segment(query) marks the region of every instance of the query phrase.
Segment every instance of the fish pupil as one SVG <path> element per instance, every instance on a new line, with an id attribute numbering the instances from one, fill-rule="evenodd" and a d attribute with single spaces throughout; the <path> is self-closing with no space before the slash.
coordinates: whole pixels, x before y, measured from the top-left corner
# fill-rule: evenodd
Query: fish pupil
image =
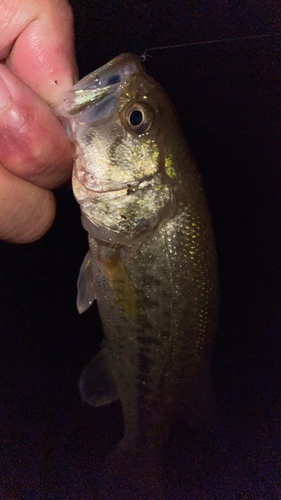
<path id="1" fill-rule="evenodd" d="M 142 123 L 143 119 L 143 115 L 141 111 L 139 110 L 136 110 L 132 111 L 129 118 L 130 120 L 130 124 L 135 127 L 139 126 Z"/>

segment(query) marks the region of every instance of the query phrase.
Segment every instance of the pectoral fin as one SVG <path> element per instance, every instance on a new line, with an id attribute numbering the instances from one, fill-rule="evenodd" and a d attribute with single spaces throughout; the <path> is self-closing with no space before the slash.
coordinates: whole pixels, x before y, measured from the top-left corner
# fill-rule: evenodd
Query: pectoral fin
<path id="1" fill-rule="evenodd" d="M 94 407 L 102 406 L 108 404 L 109 404 L 118 399 L 118 395 L 114 380 L 110 368 L 108 351 L 105 345 L 92 359 L 86 366 L 79 380 L 79 390 L 83 401 Z"/>
<path id="2" fill-rule="evenodd" d="M 88 251 L 85 257 L 81 266 L 77 283 L 77 299 L 76 303 L 78 311 L 81 314 L 87 310 L 91 306 L 95 299 L 94 283 L 93 278 L 92 268 L 90 255 L 90 251 Z"/>

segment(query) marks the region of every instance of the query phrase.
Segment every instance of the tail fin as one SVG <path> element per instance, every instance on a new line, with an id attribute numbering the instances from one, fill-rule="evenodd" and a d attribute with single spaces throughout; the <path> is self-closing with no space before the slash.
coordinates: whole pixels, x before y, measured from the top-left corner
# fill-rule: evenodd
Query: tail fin
<path id="1" fill-rule="evenodd" d="M 118 447 L 111 455 L 105 464 L 103 477 L 101 486 L 100 497 L 98 497 L 102 500 L 164 500 L 164 490 L 162 482 L 162 457 L 154 450 L 142 450 L 134 451 L 124 447 L 124 442 L 121 442 Z"/>

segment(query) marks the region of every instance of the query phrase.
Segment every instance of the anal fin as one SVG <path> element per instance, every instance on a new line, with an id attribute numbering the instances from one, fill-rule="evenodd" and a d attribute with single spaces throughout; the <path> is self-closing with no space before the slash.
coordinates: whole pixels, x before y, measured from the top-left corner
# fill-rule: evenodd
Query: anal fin
<path id="1" fill-rule="evenodd" d="M 97 407 L 109 404 L 113 402 L 119 398 L 113 377 L 111 371 L 107 347 L 103 346 L 102 348 L 92 359 L 86 366 L 79 380 L 79 390 L 83 401 L 94 407 Z"/>

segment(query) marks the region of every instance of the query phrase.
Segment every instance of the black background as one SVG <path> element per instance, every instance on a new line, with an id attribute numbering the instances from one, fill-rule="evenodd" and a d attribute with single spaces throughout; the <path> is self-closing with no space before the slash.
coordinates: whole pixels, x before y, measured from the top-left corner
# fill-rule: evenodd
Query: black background
<path id="1" fill-rule="evenodd" d="M 167 497 L 197 500 L 280 499 L 281 391 L 281 298 L 280 289 L 281 267 L 280 203 L 281 180 L 281 38 L 264 38 L 155 52 L 146 62 L 147 72 L 159 81 L 175 105 L 179 120 L 201 170 L 213 218 L 219 258 L 221 289 L 220 325 L 214 350 L 213 371 L 221 421 L 218 439 L 198 443 L 188 437 L 184 429 L 175 432 L 166 460 Z M 58 216 L 50 232 L 35 244 L 20 246 L 0 242 L 0 409 L 1 443 L 0 500 L 58 499 L 89 500 L 98 498 L 100 464 L 122 434 L 122 419 L 119 403 L 95 411 L 79 401 L 77 381 L 84 366 L 98 348 L 102 332 L 95 305 L 82 316 L 75 311 L 76 281 L 81 263 L 87 248 L 87 238 L 80 225 L 79 210 L 69 191 L 57 192 Z M 140 1 L 134 2 L 72 0 L 75 15 L 77 56 L 81 78 L 122 52 L 141 53 L 150 47 L 230 37 L 280 32 L 280 6 L 272 1 L 240 2 L 229 1 L 181 2 Z"/>

